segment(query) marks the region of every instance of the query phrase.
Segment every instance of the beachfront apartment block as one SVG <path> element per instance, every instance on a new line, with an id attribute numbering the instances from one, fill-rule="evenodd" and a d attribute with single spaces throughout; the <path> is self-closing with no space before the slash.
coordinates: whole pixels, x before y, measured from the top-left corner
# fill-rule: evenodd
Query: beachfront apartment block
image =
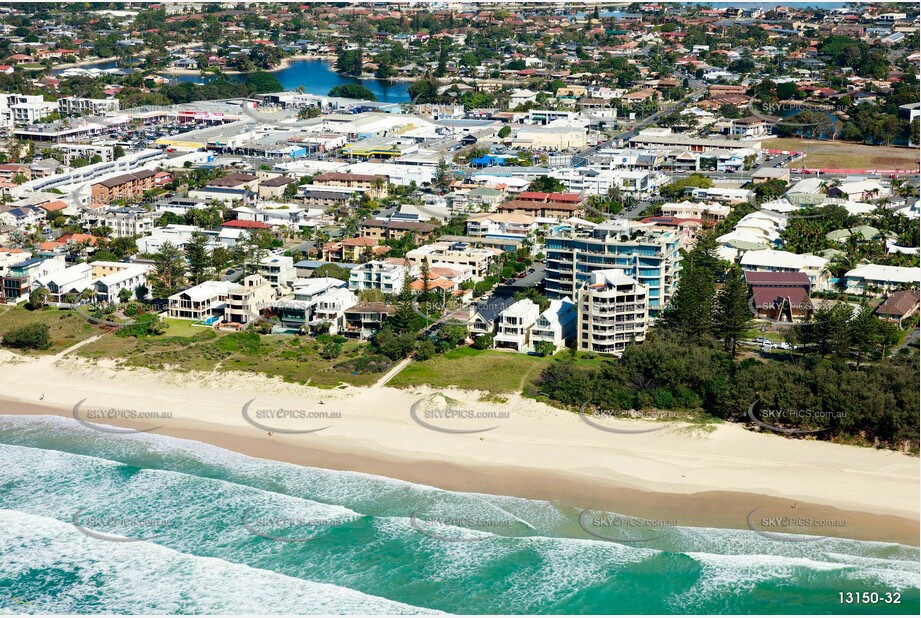
<path id="1" fill-rule="evenodd" d="M 845 273 L 845 284 L 847 293 L 861 295 L 865 293 L 874 296 L 879 296 L 902 289 L 918 289 L 921 284 L 921 267 L 905 267 L 869 264 L 863 264 Z"/>
<path id="2" fill-rule="evenodd" d="M 681 263 L 680 249 L 682 237 L 673 230 L 652 230 L 626 220 L 613 220 L 592 227 L 586 232 L 574 227 L 545 239 L 546 267 L 546 292 L 549 299 L 575 298 L 595 270 L 621 269 L 626 276 L 635 278 L 646 290 L 649 317 L 656 320 L 675 291 Z"/>
<path id="3" fill-rule="evenodd" d="M 530 345 L 530 332 L 541 313 L 538 305 L 529 299 L 521 299 L 499 313 L 496 323 L 496 331 L 492 346 L 497 349 L 510 349 L 519 352 L 526 352 Z"/>
<path id="4" fill-rule="evenodd" d="M 562 350 L 568 341 L 577 336 L 577 309 L 575 303 L 569 298 L 552 300 L 548 308 L 542 312 L 532 327 L 530 336 L 532 348 L 536 342 L 541 341 L 552 343 L 556 351 Z"/>
<path id="5" fill-rule="evenodd" d="M 578 315 L 577 338 L 579 350 L 601 354 L 620 356 L 629 344 L 644 342 L 648 322 L 647 289 L 632 277 L 628 276 L 620 269 L 594 271 L 577 294 Z"/>
<path id="6" fill-rule="evenodd" d="M 497 257 L 502 254 L 502 250 L 489 247 L 475 247 L 468 243 L 462 242 L 441 241 L 420 246 L 407 252 L 405 257 L 415 266 L 421 266 L 423 259 L 428 259 L 430 266 L 442 266 L 452 268 L 468 269 L 474 278 L 481 279 L 487 275 L 490 266 Z"/>
<path id="7" fill-rule="evenodd" d="M 80 223 L 85 230 L 91 230 L 95 228 L 108 228 L 112 231 L 107 235 L 115 237 L 145 236 L 153 231 L 156 216 L 154 212 L 135 207 L 109 208 L 102 208 L 86 209 L 81 212 Z"/>
<path id="8" fill-rule="evenodd" d="M 409 271 L 405 266 L 378 260 L 373 260 L 355 267 L 351 270 L 348 285 L 349 289 L 354 292 L 366 290 L 379 290 L 387 294 L 399 294 L 403 289 L 404 283 L 409 275 Z"/>
<path id="9" fill-rule="evenodd" d="M 802 272 L 807 276 L 812 286 L 812 290 L 821 292 L 829 290 L 830 280 L 830 274 L 828 270 L 829 260 L 812 254 L 796 254 L 785 251 L 769 249 L 746 251 L 739 262 L 743 270 L 762 273 L 773 272 Z"/>

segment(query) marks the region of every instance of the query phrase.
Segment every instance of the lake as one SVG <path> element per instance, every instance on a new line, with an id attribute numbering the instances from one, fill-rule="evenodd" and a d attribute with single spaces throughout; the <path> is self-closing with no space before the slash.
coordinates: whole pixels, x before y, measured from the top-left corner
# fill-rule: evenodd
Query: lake
<path id="1" fill-rule="evenodd" d="M 293 90 L 302 85 L 306 94 L 327 95 L 333 87 L 345 84 L 360 84 L 372 91 L 379 101 L 391 103 L 409 102 L 410 98 L 408 92 L 409 82 L 399 82 L 376 79 L 362 79 L 341 75 L 334 71 L 331 63 L 323 60 L 310 59 L 295 60 L 286 67 L 271 72 L 279 81 L 285 90 Z M 212 74 L 204 77 L 198 73 L 178 75 L 163 75 L 178 82 L 206 83 L 216 79 Z M 107 70 L 119 68 L 116 60 L 108 60 L 81 66 L 76 68 L 88 70 L 92 69 Z M 243 76 L 229 75 L 227 79 L 237 79 Z M 63 69 L 51 71 L 55 75 L 59 74 Z"/>
<path id="2" fill-rule="evenodd" d="M 341 75 L 334 71 L 330 63 L 323 60 L 297 60 L 285 68 L 272 72 L 286 90 L 293 90 L 302 85 L 305 92 L 310 94 L 327 95 L 333 87 L 346 84 L 361 84 L 375 94 L 378 100 L 384 102 L 406 102 L 410 100 L 408 92 L 409 82 L 398 82 L 375 79 L 361 79 Z"/>

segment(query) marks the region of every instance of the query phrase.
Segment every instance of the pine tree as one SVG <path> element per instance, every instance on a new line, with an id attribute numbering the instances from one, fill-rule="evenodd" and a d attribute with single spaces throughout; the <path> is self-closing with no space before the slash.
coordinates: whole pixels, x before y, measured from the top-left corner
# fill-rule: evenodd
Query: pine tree
<path id="1" fill-rule="evenodd" d="M 752 319 L 752 314 L 748 301 L 748 287 L 740 266 L 734 265 L 727 274 L 724 286 L 717 295 L 714 321 L 715 331 L 717 335 L 724 343 L 726 349 L 735 357 L 738 343 L 750 326 Z"/>
<path id="2" fill-rule="evenodd" d="M 178 291 L 183 282 L 186 265 L 183 255 L 179 248 L 167 241 L 162 244 L 160 252 L 154 256 L 154 288 L 156 296 L 162 298 L 167 297 Z"/>
<path id="3" fill-rule="evenodd" d="M 699 266 L 693 258 L 685 261 L 676 290 L 662 316 L 664 326 L 669 329 L 681 332 L 694 337 L 708 336 L 712 331 L 714 297 L 715 293 L 713 276 L 706 268 Z"/>
<path id="4" fill-rule="evenodd" d="M 185 248 L 185 257 L 188 263 L 189 271 L 192 280 L 196 285 L 207 279 L 211 264 L 211 260 L 208 247 L 209 240 L 208 236 L 198 231 L 192 233 L 190 240 Z"/>

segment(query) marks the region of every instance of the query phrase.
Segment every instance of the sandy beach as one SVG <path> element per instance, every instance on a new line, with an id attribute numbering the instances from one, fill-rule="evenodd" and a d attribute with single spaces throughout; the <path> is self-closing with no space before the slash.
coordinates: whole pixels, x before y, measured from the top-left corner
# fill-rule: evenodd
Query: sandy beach
<path id="1" fill-rule="evenodd" d="M 683 526 L 750 528 L 750 514 L 756 510 L 837 520 L 836 528 L 810 531 L 849 538 L 919 544 L 919 460 L 899 453 L 781 437 L 726 423 L 705 428 L 696 425 L 620 419 L 612 427 L 620 431 L 643 431 L 647 433 L 616 433 L 589 425 L 576 414 L 513 395 L 500 402 L 470 391 L 345 387 L 329 390 L 291 384 L 259 374 L 220 372 L 183 373 L 120 368 L 111 363 L 96 363 L 72 356 L 22 357 L 0 350 L 4 386 L 0 396 L 0 413 L 73 415 L 79 401 L 77 416 L 87 424 L 95 411 L 130 410 L 136 413 L 157 413 L 162 418 L 126 419 L 118 415 L 96 423 L 156 430 L 152 433 L 202 441 L 252 456 L 312 466 L 377 474 L 447 489 L 559 501 L 584 508 L 601 508 L 639 517 L 672 520 Z"/>

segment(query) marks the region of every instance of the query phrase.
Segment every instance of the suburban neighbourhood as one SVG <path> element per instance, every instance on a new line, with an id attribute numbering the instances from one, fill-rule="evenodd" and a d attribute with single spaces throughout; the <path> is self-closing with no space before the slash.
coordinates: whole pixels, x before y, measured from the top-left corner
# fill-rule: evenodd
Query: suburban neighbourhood
<path id="1" fill-rule="evenodd" d="M 280 359 L 272 370 L 299 382 L 365 382 L 394 364 L 422 365 L 459 348 L 588 363 L 598 356 L 617 359 L 658 331 L 685 330 L 704 313 L 730 357 L 772 359 L 799 352 L 884 360 L 907 347 L 917 350 L 919 294 L 918 7 L 885 4 L 825 10 L 777 6 L 769 9 L 642 3 L 572 12 L 552 7 L 506 11 L 454 5 L 397 9 L 361 5 L 343 13 L 323 5 L 131 4 L 81 13 L 68 6 L 2 7 L 2 28 L 0 211 L 0 320 L 61 310 L 138 341 L 137 350 L 95 342 L 79 352 L 165 367 L 188 351 L 139 352 L 147 338 L 257 336 L 278 354 L 289 339 L 314 356 L 310 371 L 292 372 Z M 303 61 L 344 82 L 325 93 L 278 82 Z M 832 352 L 834 335 L 816 326 L 833 316 L 848 333 L 865 322 L 871 330 Z M 382 83 L 401 89 L 378 98 L 373 90 Z"/>
<path id="2" fill-rule="evenodd" d="M 334 616 L 751 616 L 920 615 L 921 439 L 921 5 L 917 2 L 348 0 L 138 0 L 119 2 L 0 2 L 0 613 L 19 615 Z"/>

